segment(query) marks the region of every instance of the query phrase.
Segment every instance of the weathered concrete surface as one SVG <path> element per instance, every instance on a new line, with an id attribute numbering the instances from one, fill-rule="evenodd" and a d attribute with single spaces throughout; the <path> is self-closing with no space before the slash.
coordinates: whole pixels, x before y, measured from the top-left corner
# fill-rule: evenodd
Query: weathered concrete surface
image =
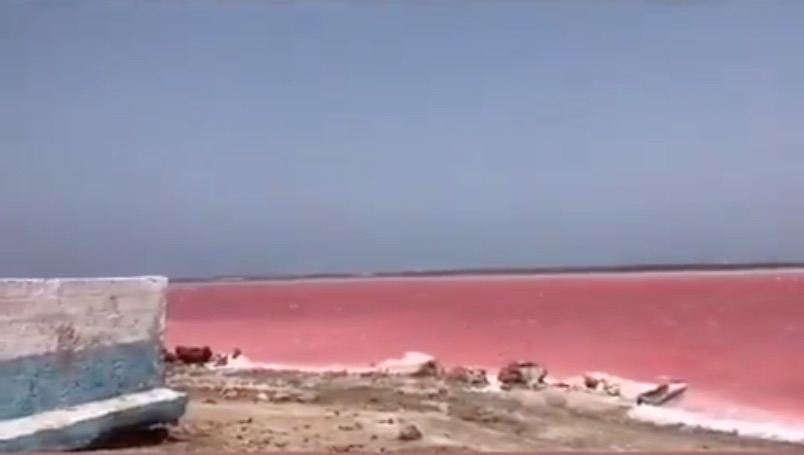
<path id="1" fill-rule="evenodd" d="M 0 280 L 0 451 L 42 451 L 80 448 L 95 438 L 120 426 L 180 419 L 186 405 L 186 398 L 179 394 L 152 394 L 164 385 L 164 372 L 161 351 L 165 320 L 167 279 L 160 277 L 94 279 Z"/>

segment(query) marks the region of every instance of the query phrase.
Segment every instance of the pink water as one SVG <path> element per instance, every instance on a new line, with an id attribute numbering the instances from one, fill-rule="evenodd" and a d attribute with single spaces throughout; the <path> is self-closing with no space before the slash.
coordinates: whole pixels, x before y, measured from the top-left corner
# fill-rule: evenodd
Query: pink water
<path id="1" fill-rule="evenodd" d="M 362 365 L 416 351 L 432 354 L 446 363 L 495 367 L 514 359 L 533 359 L 547 365 L 554 374 L 572 374 L 596 369 L 644 381 L 666 376 L 689 381 L 691 390 L 685 406 L 720 412 L 749 412 L 741 407 L 760 409 L 793 419 L 804 418 L 804 271 L 773 272 L 675 273 L 500 277 L 469 277 L 302 281 L 228 284 L 179 285 L 170 290 L 167 341 L 174 344 L 206 344 L 223 351 L 239 346 L 251 360 L 301 365 Z"/>

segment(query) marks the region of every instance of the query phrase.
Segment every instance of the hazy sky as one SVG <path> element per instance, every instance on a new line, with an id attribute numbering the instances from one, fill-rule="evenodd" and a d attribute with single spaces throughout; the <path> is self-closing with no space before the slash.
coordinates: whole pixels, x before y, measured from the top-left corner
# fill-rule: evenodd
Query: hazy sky
<path id="1" fill-rule="evenodd" d="M 730 260 L 804 260 L 804 1 L 667 2 L 547 1 L 306 1 L 3 1 L 0 11 L 0 275 L 107 275 L 145 273 L 184 275 L 361 271 L 417 268 L 564 265 Z"/>

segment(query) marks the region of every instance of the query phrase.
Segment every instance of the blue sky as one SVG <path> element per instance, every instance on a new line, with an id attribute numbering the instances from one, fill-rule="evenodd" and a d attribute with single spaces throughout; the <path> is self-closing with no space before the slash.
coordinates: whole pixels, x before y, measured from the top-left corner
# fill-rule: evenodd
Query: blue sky
<path id="1" fill-rule="evenodd" d="M 804 1 L 667 2 L 559 1 L 190 2 L 28 1 L 0 1 L 0 276 L 150 274 L 188 275 L 362 271 L 420 268 L 505 267 L 706 261 L 804 260 Z"/>

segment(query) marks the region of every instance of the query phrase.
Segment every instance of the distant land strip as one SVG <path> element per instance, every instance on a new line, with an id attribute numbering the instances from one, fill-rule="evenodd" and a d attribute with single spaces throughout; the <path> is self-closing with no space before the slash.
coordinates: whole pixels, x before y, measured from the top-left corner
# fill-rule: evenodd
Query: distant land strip
<path id="1" fill-rule="evenodd" d="M 486 276 L 505 275 L 518 276 L 529 275 L 570 274 L 627 273 L 664 272 L 736 271 L 765 270 L 804 269 L 804 263 L 782 262 L 759 262 L 755 263 L 642 264 L 615 266 L 580 266 L 517 268 L 480 268 L 413 270 L 361 273 L 328 273 L 306 274 L 251 275 L 239 276 L 187 277 L 172 277 L 170 281 L 176 283 L 236 282 L 253 281 L 276 281 L 322 279 L 387 278 L 427 277 L 474 276 L 482 275 Z"/>

